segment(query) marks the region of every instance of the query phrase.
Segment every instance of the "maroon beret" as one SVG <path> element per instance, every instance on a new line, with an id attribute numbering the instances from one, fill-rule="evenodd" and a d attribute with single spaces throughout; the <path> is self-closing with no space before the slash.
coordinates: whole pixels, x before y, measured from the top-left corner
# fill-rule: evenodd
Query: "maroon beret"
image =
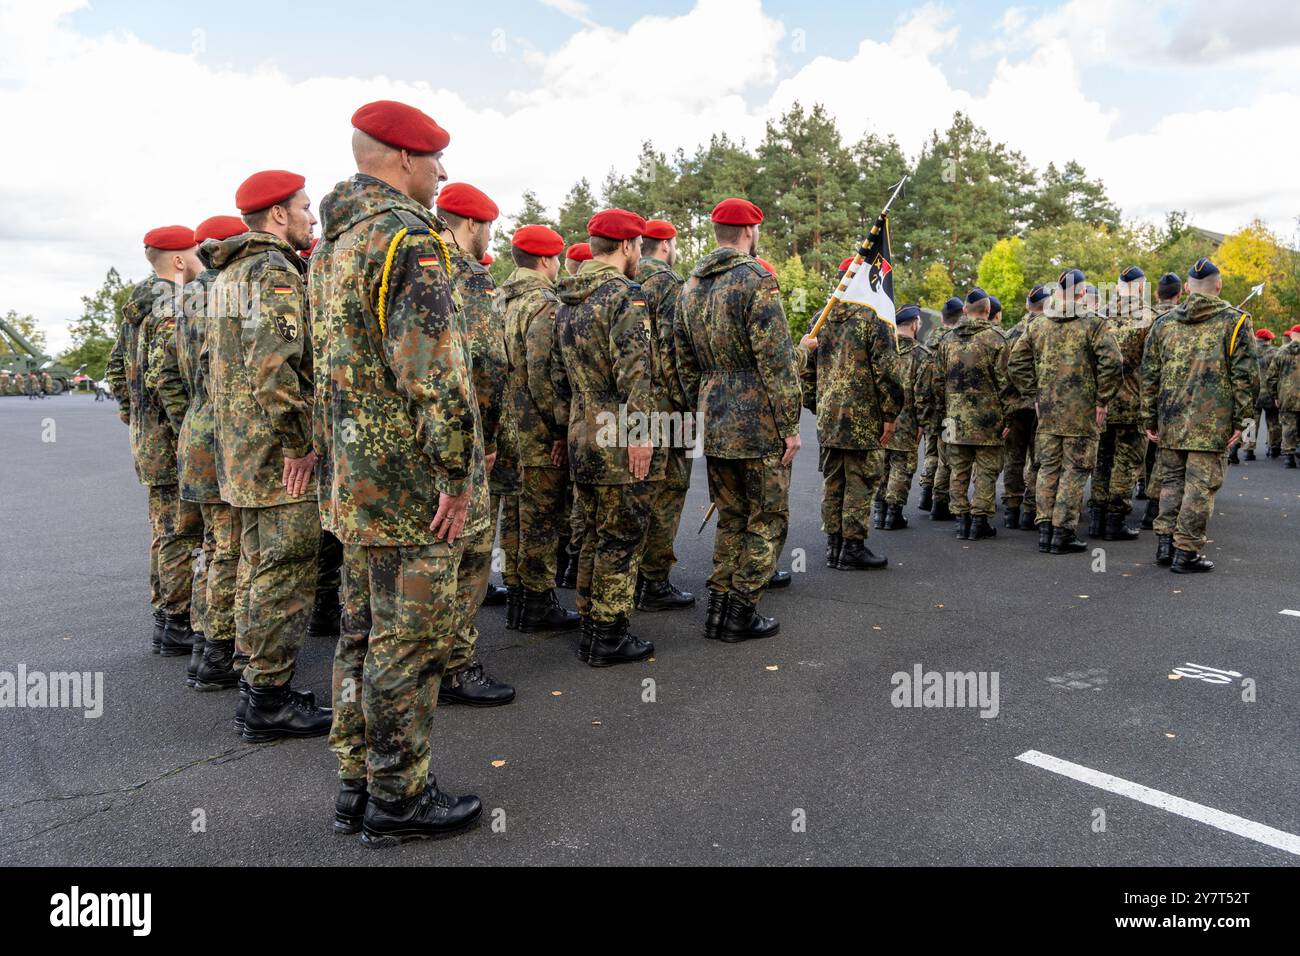
<path id="1" fill-rule="evenodd" d="M 436 202 L 437 208 L 475 221 L 490 222 L 499 218 L 499 208 L 487 195 L 477 188 L 465 183 L 453 183 L 442 187 L 439 191 Z"/>
<path id="2" fill-rule="evenodd" d="M 382 100 L 364 105 L 352 115 L 352 125 L 388 146 L 416 153 L 434 153 L 444 150 L 450 142 L 450 135 L 429 116 L 416 108 L 396 101 Z"/>
<path id="3" fill-rule="evenodd" d="M 646 230 L 646 221 L 637 214 L 623 209 L 613 208 L 598 212 L 588 221 L 587 228 L 589 236 L 595 236 L 620 241 L 636 238 L 644 235 Z"/>
<path id="4" fill-rule="evenodd" d="M 1267 340 L 1272 340 L 1275 338 L 1274 334 L 1268 328 L 1262 328 L 1255 331 L 1256 338 Z"/>
<path id="5" fill-rule="evenodd" d="M 765 216 L 760 208 L 747 200 L 739 198 L 728 198 L 717 204 L 712 211 L 711 218 L 713 222 L 721 224 L 743 226 L 760 224 Z"/>
<path id="6" fill-rule="evenodd" d="M 532 224 L 523 226 L 516 230 L 511 240 L 513 246 L 528 254 L 543 257 L 558 256 L 564 249 L 564 240 L 557 232 L 543 225 Z"/>
<path id="7" fill-rule="evenodd" d="M 843 259 L 838 268 L 838 271 L 842 273 L 847 271 L 850 266 L 854 261 L 854 257 L 848 257 Z"/>
<path id="8" fill-rule="evenodd" d="M 589 243 L 585 242 L 580 242 L 571 245 L 566 253 L 566 258 L 580 262 L 592 259 L 592 254 Z"/>
<path id="9" fill-rule="evenodd" d="M 234 203 L 241 213 L 250 213 L 265 209 L 285 201 L 305 186 L 305 178 L 301 175 L 283 170 L 266 170 L 254 174 L 246 179 L 237 190 Z"/>
<path id="10" fill-rule="evenodd" d="M 165 251 L 177 251 L 189 249 L 196 245 L 195 232 L 189 228 L 176 225 L 153 228 L 144 235 L 143 243 L 147 247 Z"/>
<path id="11" fill-rule="evenodd" d="M 221 215 L 208 218 L 201 222 L 194 231 L 194 239 L 196 243 L 201 243 L 209 239 L 222 240 L 247 232 L 248 228 L 240 218 L 227 215 Z"/>
<path id="12" fill-rule="evenodd" d="M 669 240 L 677 236 L 677 230 L 671 223 L 665 220 L 653 219 L 647 221 L 644 235 L 649 238 L 657 241 L 664 240 Z"/>

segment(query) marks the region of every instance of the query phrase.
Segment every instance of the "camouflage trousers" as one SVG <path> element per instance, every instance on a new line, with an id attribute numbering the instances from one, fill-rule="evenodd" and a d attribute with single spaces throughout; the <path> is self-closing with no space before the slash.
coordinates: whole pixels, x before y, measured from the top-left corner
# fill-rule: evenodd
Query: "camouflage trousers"
<path id="1" fill-rule="evenodd" d="M 872 502 L 884 476 L 886 453 L 882 450 L 859 450 L 824 447 L 820 449 L 819 466 L 823 476 L 822 529 L 826 535 L 839 535 L 856 540 L 866 539 L 869 535 Z"/>
<path id="2" fill-rule="evenodd" d="M 930 447 L 930 436 L 927 434 L 927 476 L 934 497 L 943 500 L 947 500 L 950 480 L 950 446 L 939 437 L 936 437 L 933 443 L 935 449 L 932 470 L 930 466 L 930 460 L 928 456 Z"/>
<path id="3" fill-rule="evenodd" d="M 205 583 L 206 605 L 204 632 L 208 641 L 227 642 L 236 640 L 236 626 L 237 604 L 247 614 L 247 574 L 243 575 L 241 588 L 240 539 L 239 509 L 219 502 L 200 505 L 204 523 L 206 567 Z M 237 599 L 242 591 L 242 600 Z M 207 543 L 210 538 L 211 550 Z"/>
<path id="4" fill-rule="evenodd" d="M 923 468 L 920 483 L 922 488 L 933 488 L 936 470 L 938 466 L 938 447 L 940 443 L 937 437 L 933 435 L 927 430 L 924 435 L 924 452 L 922 456 Z"/>
<path id="5" fill-rule="evenodd" d="M 1132 510 L 1131 497 L 1144 466 L 1147 440 L 1144 433 L 1137 425 L 1127 424 L 1107 425 L 1099 441 L 1089 503 L 1090 508 L 1102 508 L 1111 514 L 1128 515 Z"/>
<path id="6" fill-rule="evenodd" d="M 658 482 L 638 482 L 618 485 L 575 484 L 575 508 L 581 512 L 582 537 L 578 559 L 576 597 L 576 608 L 580 615 L 600 624 L 612 623 L 621 615 L 630 618 L 633 607 L 638 563 Z"/>
<path id="7" fill-rule="evenodd" d="M 1072 530 L 1077 526 L 1083 502 L 1083 495 L 1095 463 L 1097 444 L 1097 436 L 1063 436 L 1043 433 L 1040 429 L 1037 436 L 1037 454 L 1040 468 L 1036 488 L 1036 521 L 1040 524 L 1048 522 L 1055 527 Z"/>
<path id="8" fill-rule="evenodd" d="M 288 684 L 305 637 L 316 588 L 321 527 L 316 501 L 305 501 L 269 507 L 240 509 L 241 537 L 240 560 L 251 566 L 248 625 L 244 639 L 249 658 L 243 674 L 249 684 L 260 687 Z"/>
<path id="9" fill-rule="evenodd" d="M 521 585 L 519 558 L 520 539 L 519 530 L 521 525 L 520 502 L 524 490 L 522 486 L 518 494 L 503 495 L 501 499 L 500 531 L 499 546 L 501 550 L 500 567 L 503 584 L 508 587 L 517 587 Z M 497 560 L 494 555 L 494 567 Z"/>
<path id="10" fill-rule="evenodd" d="M 789 524 L 789 493 L 791 468 L 781 464 L 781 452 L 760 458 L 744 459 L 707 458 L 706 463 L 710 495 L 717 508 L 717 524 L 713 554 L 713 570 L 706 584 L 710 590 L 737 594 L 751 604 L 757 604 L 766 589 L 784 544 Z"/>
<path id="11" fill-rule="evenodd" d="M 999 445 L 978 445 L 950 444 L 948 448 L 950 465 L 950 479 L 948 489 L 951 510 L 956 515 L 992 516 L 996 510 L 996 486 L 998 474 L 1002 465 L 1003 447 Z M 973 479 L 974 485 L 974 495 L 968 498 L 968 490 Z"/>
<path id="12" fill-rule="evenodd" d="M 640 565 L 642 577 L 654 581 L 666 581 L 677 560 L 674 546 L 690 483 L 691 459 L 686 457 L 685 449 L 669 448 L 668 453 L 669 459 L 664 480 L 656 483 Z"/>
<path id="13" fill-rule="evenodd" d="M 557 570 L 557 542 L 570 534 L 571 514 L 566 493 L 569 483 L 567 470 L 562 468 L 523 466 L 522 471 L 523 483 L 518 497 L 517 520 L 518 554 L 518 577 L 523 586 L 530 591 L 541 592 L 554 587 Z"/>
<path id="14" fill-rule="evenodd" d="M 475 618 L 486 594 L 492 563 L 492 552 L 496 529 L 496 521 L 488 521 L 479 533 L 457 539 L 456 546 L 459 556 L 457 564 L 454 609 L 455 618 L 453 647 L 446 664 L 446 672 L 451 673 L 461 670 L 473 662 L 478 634 L 475 624 Z"/>
<path id="15" fill-rule="evenodd" d="M 889 505 L 901 507 L 905 505 L 911 488 L 912 480 L 918 464 L 918 452 L 916 448 L 907 451 L 887 450 L 885 462 L 885 475 L 877 490 L 876 499 Z"/>
<path id="16" fill-rule="evenodd" d="M 428 773 L 432 724 L 440 683 L 455 642 L 458 545 L 439 544 L 409 547 L 369 547 L 348 544 L 344 546 L 342 626 L 333 664 L 332 697 L 334 713 L 328 744 L 338 760 L 340 779 L 368 779 L 368 791 L 374 797 L 392 802 L 423 791 Z"/>
<path id="17" fill-rule="evenodd" d="M 1022 507 L 1027 491 L 1035 488 L 1038 474 L 1038 463 L 1034 448 L 1037 419 L 1034 409 L 1019 409 L 1011 413 L 1008 420 L 1008 434 L 1004 440 L 1002 465 L 1003 479 L 1003 493 L 1002 500 L 1004 507 Z"/>
<path id="18" fill-rule="evenodd" d="M 1292 411 L 1273 411 L 1274 424 L 1280 423 L 1280 444 L 1276 446 L 1284 453 L 1295 453 L 1297 449 L 1297 441 L 1300 436 L 1300 412 Z"/>
<path id="19" fill-rule="evenodd" d="M 194 551 L 202 547 L 203 523 L 200 505 L 180 498 L 178 484 L 148 486 L 148 507 L 151 530 L 150 573 L 151 603 L 154 609 L 173 615 L 190 613 L 193 582 L 192 560 Z"/>
<path id="20" fill-rule="evenodd" d="M 1205 544 L 1208 521 L 1213 511 L 1215 496 L 1223 482 L 1224 452 L 1190 451 L 1161 448 L 1159 453 L 1161 481 L 1159 492 L 1159 513 L 1152 526 L 1157 534 L 1173 536 L 1174 548 L 1197 553 Z"/>

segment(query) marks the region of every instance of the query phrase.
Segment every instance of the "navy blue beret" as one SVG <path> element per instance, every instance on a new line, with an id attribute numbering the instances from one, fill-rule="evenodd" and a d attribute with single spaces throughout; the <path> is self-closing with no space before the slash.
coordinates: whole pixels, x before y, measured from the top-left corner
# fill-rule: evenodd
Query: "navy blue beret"
<path id="1" fill-rule="evenodd" d="M 1195 262 L 1189 272 L 1189 278 L 1196 279 L 1204 279 L 1219 274 L 1219 269 L 1208 257 L 1202 257 Z"/>
<path id="2" fill-rule="evenodd" d="M 1084 287 L 1085 293 L 1092 294 L 1099 294 L 1099 290 L 1094 284 L 1090 283 L 1086 283 Z"/>
<path id="3" fill-rule="evenodd" d="M 966 304 L 972 304 L 988 298 L 988 294 L 980 288 L 976 287 L 970 291 L 966 298 Z"/>
<path id="4" fill-rule="evenodd" d="M 1063 289 L 1072 284 L 1076 286 L 1085 282 L 1085 274 L 1080 270 L 1075 268 L 1063 271 L 1058 279 L 1058 283 Z"/>
<path id="5" fill-rule="evenodd" d="M 1145 274 L 1141 268 L 1136 266 L 1130 266 L 1122 272 L 1119 277 L 1120 281 L 1125 282 L 1133 282 L 1137 280 L 1145 278 Z"/>
<path id="6" fill-rule="evenodd" d="M 1180 292 L 1182 288 L 1182 283 L 1180 277 L 1173 272 L 1163 274 L 1158 281 L 1158 292 L 1163 298 L 1168 298 Z"/>
<path id="7" fill-rule="evenodd" d="M 996 314 L 1002 312 L 1002 305 L 998 299 L 994 296 L 989 296 L 990 308 L 990 314 Z"/>
<path id="8" fill-rule="evenodd" d="M 963 304 L 961 299 L 954 297 L 950 297 L 944 304 L 942 308 L 942 312 L 945 317 L 962 313 Z"/>
<path id="9" fill-rule="evenodd" d="M 896 312 L 895 318 L 896 322 L 901 322 L 920 319 L 921 311 L 918 305 L 912 304 L 902 306 Z"/>
<path id="10" fill-rule="evenodd" d="M 1049 298 L 1052 293 L 1049 289 L 1042 285 L 1035 285 L 1030 291 L 1027 298 L 1027 303 L 1034 304 Z"/>

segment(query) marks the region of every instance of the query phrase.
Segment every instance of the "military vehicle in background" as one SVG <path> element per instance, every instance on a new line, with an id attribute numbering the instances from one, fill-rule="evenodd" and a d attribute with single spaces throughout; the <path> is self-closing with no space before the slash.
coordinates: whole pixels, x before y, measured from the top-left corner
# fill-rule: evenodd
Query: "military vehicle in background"
<path id="1" fill-rule="evenodd" d="M 52 393 L 57 394 L 73 389 L 72 381 L 77 371 L 57 361 L 51 356 L 42 352 L 21 334 L 18 329 L 4 319 L 0 317 L 0 369 L 13 375 L 26 375 L 31 372 L 48 373 L 53 381 Z"/>

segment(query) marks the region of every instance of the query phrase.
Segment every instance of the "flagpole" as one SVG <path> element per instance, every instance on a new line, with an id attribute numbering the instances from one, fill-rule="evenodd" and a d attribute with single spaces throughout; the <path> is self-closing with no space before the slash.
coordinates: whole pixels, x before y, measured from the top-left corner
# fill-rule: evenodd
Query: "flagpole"
<path id="1" fill-rule="evenodd" d="M 839 297 L 848 287 L 864 260 L 863 255 L 869 248 L 871 243 L 879 234 L 881 226 L 892 204 L 909 178 L 906 174 L 895 187 L 867 237 L 861 242 L 853 261 L 849 266 L 837 287 L 831 295 L 808 334 L 815 337 L 826 320 L 833 305 L 840 301 Z"/>

